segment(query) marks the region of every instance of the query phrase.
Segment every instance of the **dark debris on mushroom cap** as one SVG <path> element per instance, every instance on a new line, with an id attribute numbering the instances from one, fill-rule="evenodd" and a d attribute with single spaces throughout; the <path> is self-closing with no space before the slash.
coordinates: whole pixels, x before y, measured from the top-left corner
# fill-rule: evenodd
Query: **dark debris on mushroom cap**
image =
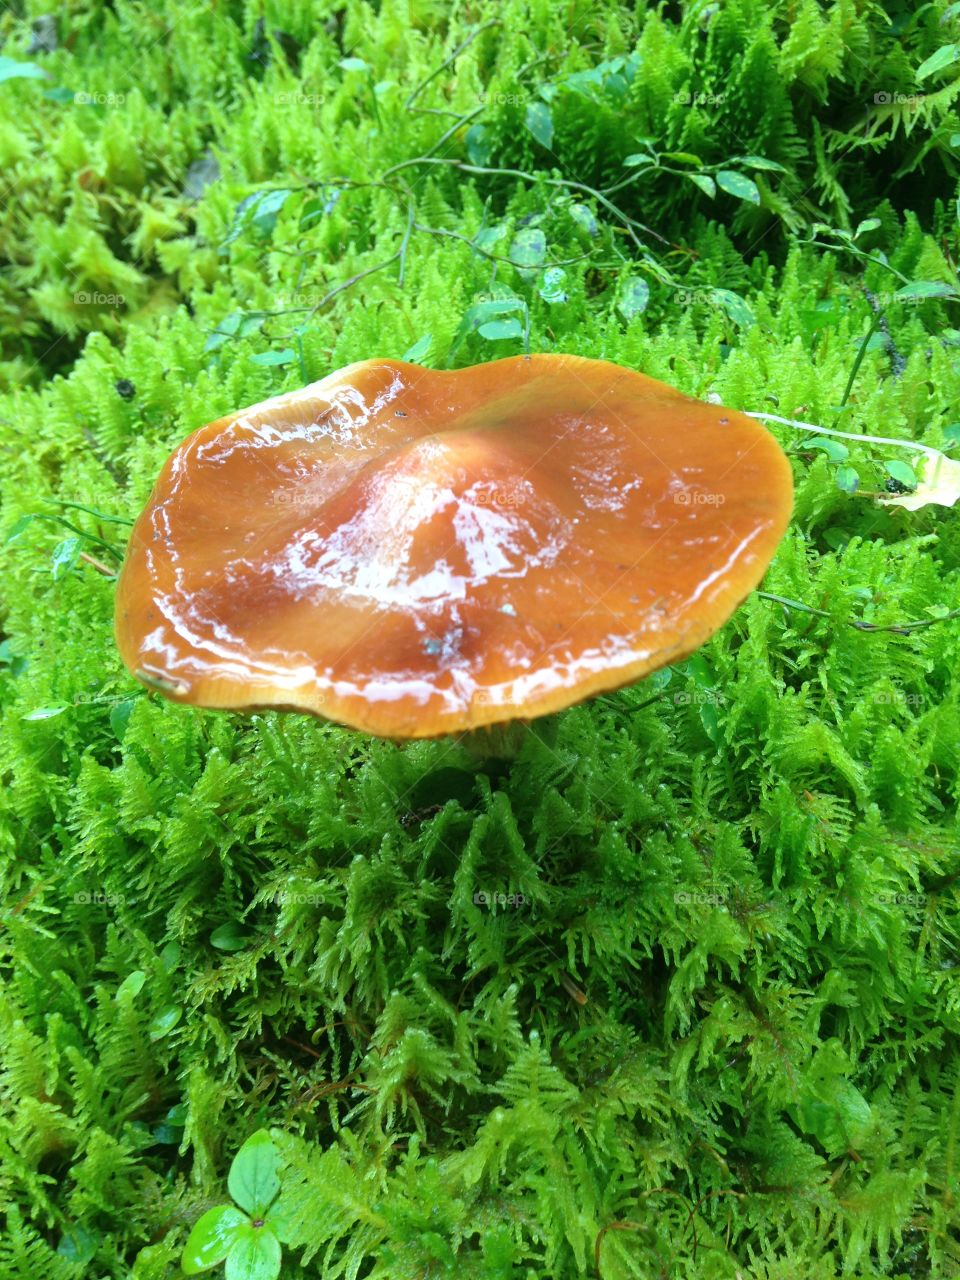
<path id="1" fill-rule="evenodd" d="M 194 432 L 170 457 L 133 532 L 117 592 L 116 635 L 129 670 L 175 700 L 210 708 L 295 708 L 389 738 L 429 737 L 549 713 L 630 682 L 697 649 L 761 580 L 792 513 L 792 485 L 789 461 L 767 429 L 735 410 L 694 400 L 642 374 L 604 361 L 546 354 L 510 358 L 446 373 L 384 358 L 355 363 L 310 386 L 234 413 Z"/>

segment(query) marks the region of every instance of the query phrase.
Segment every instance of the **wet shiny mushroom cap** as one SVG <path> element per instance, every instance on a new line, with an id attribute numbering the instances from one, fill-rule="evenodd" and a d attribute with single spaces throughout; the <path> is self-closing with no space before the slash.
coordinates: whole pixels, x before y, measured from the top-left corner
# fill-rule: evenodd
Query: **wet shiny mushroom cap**
<path id="1" fill-rule="evenodd" d="M 690 399 L 667 385 L 611 363 L 564 355 L 532 355 L 441 373 L 386 358 L 355 363 L 310 386 L 233 414 L 195 431 L 167 461 L 133 532 L 117 590 L 116 636 L 124 662 L 139 678 L 176 700 L 208 708 L 296 708 L 390 739 L 429 737 L 554 712 L 686 657 L 719 628 L 761 579 L 792 514 L 790 463 L 768 430 L 736 411 Z"/>

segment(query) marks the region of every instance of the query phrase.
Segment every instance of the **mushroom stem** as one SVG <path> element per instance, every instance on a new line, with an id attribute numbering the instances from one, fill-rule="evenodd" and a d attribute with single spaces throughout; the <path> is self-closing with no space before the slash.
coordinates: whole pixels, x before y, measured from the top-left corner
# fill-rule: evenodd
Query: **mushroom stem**
<path id="1" fill-rule="evenodd" d="M 502 759 L 513 759 L 518 755 L 530 735 L 537 737 L 548 747 L 552 747 L 556 740 L 558 719 L 557 715 L 549 715 L 530 720 L 521 719 L 483 726 L 468 731 L 457 739 L 475 760 Z"/>

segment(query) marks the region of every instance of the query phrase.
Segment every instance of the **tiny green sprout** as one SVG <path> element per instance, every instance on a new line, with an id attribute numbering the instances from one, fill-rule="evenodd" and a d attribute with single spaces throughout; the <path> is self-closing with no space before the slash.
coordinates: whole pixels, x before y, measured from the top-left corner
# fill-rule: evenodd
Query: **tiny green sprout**
<path id="1" fill-rule="evenodd" d="M 194 1276 L 225 1263 L 225 1280 L 275 1280 L 280 1271 L 283 1243 L 289 1243 L 288 1229 L 289 1213 L 283 1198 L 278 1170 L 279 1154 L 267 1130 L 259 1130 L 244 1142 L 233 1161 L 228 1176 L 228 1189 L 235 1204 L 221 1204 L 204 1213 L 193 1226 L 183 1251 L 181 1267 L 185 1276 Z"/>

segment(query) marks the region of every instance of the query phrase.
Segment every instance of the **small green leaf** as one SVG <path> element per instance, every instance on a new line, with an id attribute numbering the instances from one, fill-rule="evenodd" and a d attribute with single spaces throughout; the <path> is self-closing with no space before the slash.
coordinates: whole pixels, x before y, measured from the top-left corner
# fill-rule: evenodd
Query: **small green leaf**
<path id="1" fill-rule="evenodd" d="M 716 194 L 716 184 L 711 176 L 706 174 L 696 173 L 690 173 L 685 175 L 688 179 L 694 183 L 710 198 L 714 198 Z"/>
<path id="2" fill-rule="evenodd" d="M 839 489 L 843 491 L 851 494 L 856 492 L 859 486 L 859 475 L 855 468 L 848 465 L 844 465 L 837 468 L 835 475 L 836 483 Z"/>
<path id="3" fill-rule="evenodd" d="M 638 277 L 627 277 L 621 286 L 619 298 L 617 302 L 617 309 L 624 318 L 628 321 L 645 310 L 649 302 L 650 294 L 649 286 L 644 278 Z"/>
<path id="4" fill-rule="evenodd" d="M 52 555 L 52 574 L 54 581 L 60 580 L 74 567 L 79 559 L 82 547 L 82 539 L 73 535 L 65 539 L 56 545 Z"/>
<path id="5" fill-rule="evenodd" d="M 131 698 L 119 702 L 110 709 L 109 722 L 112 730 L 118 741 L 122 742 L 133 710 L 137 699 Z"/>
<path id="6" fill-rule="evenodd" d="M 362 59 L 355 57 L 347 57 L 340 60 L 338 65 L 344 70 L 362 72 L 369 71 L 369 66 L 367 62 Z"/>
<path id="7" fill-rule="evenodd" d="M 746 328 L 752 326 L 756 321 L 749 304 L 738 294 L 730 290 L 718 288 L 713 288 L 711 292 L 712 300 L 723 308 L 729 316 L 738 326 Z"/>
<path id="8" fill-rule="evenodd" d="M 292 363 L 296 357 L 295 351 L 289 347 L 281 350 L 267 351 L 249 356 L 250 363 L 259 366 L 280 366 Z"/>
<path id="9" fill-rule="evenodd" d="M 485 323 L 480 326 L 478 331 L 481 337 L 490 340 L 496 340 L 520 337 L 524 330 L 519 320 L 514 317 L 502 320 L 496 320 Z"/>
<path id="10" fill-rule="evenodd" d="M 228 339 L 237 335 L 243 316 L 239 311 L 229 314 L 220 321 L 216 328 L 207 338 L 203 348 L 204 352 L 215 350 L 222 346 Z"/>
<path id="11" fill-rule="evenodd" d="M 178 1145 L 182 1139 L 182 1129 L 170 1125 L 165 1123 L 160 1123 L 153 1128 L 151 1135 L 154 1142 L 163 1145 Z"/>
<path id="12" fill-rule="evenodd" d="M 141 992 L 146 980 L 146 973 L 141 970 L 134 970 L 121 982 L 116 991 L 115 998 L 118 1002 L 125 1000 L 132 1000 Z"/>
<path id="13" fill-rule="evenodd" d="M 508 228 L 506 223 L 501 222 L 480 230 L 473 238 L 472 244 L 486 252 L 491 252 L 499 241 L 507 234 Z"/>
<path id="14" fill-rule="evenodd" d="M 93 1258 L 103 1238 L 100 1233 L 91 1231 L 78 1223 L 65 1229 L 57 1248 L 57 1254 L 79 1264 L 89 1263 Z"/>
<path id="15" fill-rule="evenodd" d="M 10 528 L 5 539 L 5 543 L 9 544 L 17 539 L 35 520 L 39 518 L 37 514 L 32 513 L 19 517 Z"/>
<path id="16" fill-rule="evenodd" d="M 237 951 L 246 946 L 249 940 L 249 935 L 237 922 L 233 921 L 220 926 L 210 934 L 210 944 L 220 950 L 229 951 Z"/>
<path id="17" fill-rule="evenodd" d="M 825 1047 L 820 1049 L 799 1090 L 800 1096 L 798 1105 L 787 1109 L 802 1130 L 816 1137 L 829 1152 L 835 1153 L 860 1145 L 867 1138 L 874 1119 L 870 1106 L 863 1094 L 840 1072 L 844 1069 L 840 1063 L 831 1059 Z"/>
<path id="18" fill-rule="evenodd" d="M 955 62 L 960 51 L 960 46 L 951 43 L 941 47 L 922 63 L 915 73 L 917 82 L 921 81 L 930 75 L 951 65 Z"/>
<path id="19" fill-rule="evenodd" d="M 185 1275 L 191 1276 L 212 1268 L 223 1262 L 238 1240 L 243 1229 L 249 1227 L 249 1218 L 232 1205 L 220 1205 L 204 1213 L 195 1224 L 188 1237 L 181 1259 L 181 1269 Z"/>
<path id="20" fill-rule="evenodd" d="M 478 331 L 480 327 L 496 317 L 519 311 L 526 313 L 526 303 L 515 295 L 507 293 L 503 296 L 489 298 L 471 305 L 466 311 L 463 316 L 450 351 L 451 356 L 458 348 L 460 344 L 467 335 Z"/>
<path id="21" fill-rule="evenodd" d="M 593 212 L 587 205 L 580 203 L 574 203 L 569 206 L 569 213 L 574 222 L 591 237 L 596 236 L 598 232 L 598 222 Z"/>
<path id="22" fill-rule="evenodd" d="M 885 469 L 894 480 L 910 489 L 915 489 L 918 484 L 918 478 L 913 468 L 907 463 L 899 459 L 895 459 L 884 462 Z"/>
<path id="23" fill-rule="evenodd" d="M 540 229 L 527 227 L 519 230 L 514 237 L 511 246 L 509 256 L 514 263 L 518 265 L 522 278 L 530 278 L 534 272 L 544 261 L 547 246 L 545 234 Z"/>
<path id="24" fill-rule="evenodd" d="M 936 281 L 912 281 L 895 292 L 894 298 L 898 300 L 916 299 L 957 296 L 957 289 L 953 286 L 944 282 Z"/>
<path id="25" fill-rule="evenodd" d="M 240 338 L 246 337 L 260 330 L 266 318 L 263 312 L 250 312 L 241 314 L 236 336 Z"/>
<path id="26" fill-rule="evenodd" d="M 320 197 L 313 197 L 304 202 L 300 215 L 299 227 L 301 231 L 307 230 L 322 220 L 324 216 L 324 207 L 325 203 Z"/>
<path id="27" fill-rule="evenodd" d="M 9 668 L 11 676 L 17 677 L 25 670 L 28 664 L 25 658 L 15 653 L 10 639 L 0 640 L 0 664 Z"/>
<path id="28" fill-rule="evenodd" d="M 23 715 L 21 719 L 25 721 L 39 721 L 53 718 L 65 712 L 68 708 L 68 704 L 61 704 L 34 709 L 33 711 Z"/>
<path id="29" fill-rule="evenodd" d="M 760 201 L 760 195 L 759 190 L 753 180 L 743 174 L 730 170 L 720 170 L 715 174 L 717 185 L 724 191 L 742 200 L 758 205 Z"/>
<path id="30" fill-rule="evenodd" d="M 262 1217 L 278 1194 L 280 1186 L 277 1170 L 279 1154 L 268 1131 L 262 1128 L 246 1140 L 234 1158 L 228 1176 L 228 1187 L 233 1200 L 254 1217 Z"/>
<path id="31" fill-rule="evenodd" d="M 653 691 L 655 693 L 659 693 L 666 688 L 673 678 L 674 673 L 674 669 L 668 666 L 653 673 L 642 681 L 643 687 L 645 692 Z"/>
<path id="32" fill-rule="evenodd" d="M 166 1036 L 181 1019 L 183 1011 L 181 1007 L 171 1005 L 164 1009 L 152 1019 L 148 1029 L 148 1034 L 151 1041 L 156 1041 Z"/>
<path id="33" fill-rule="evenodd" d="M 877 331 L 873 333 L 865 343 L 861 336 L 850 341 L 849 345 L 859 350 L 862 346 L 865 352 L 870 353 L 877 351 L 887 351 L 888 340 L 882 332 Z"/>
<path id="34" fill-rule="evenodd" d="M 431 334 L 426 334 L 420 338 L 401 356 L 401 360 L 417 364 L 421 364 L 426 360 L 430 353 L 433 339 Z"/>
<path id="35" fill-rule="evenodd" d="M 826 328 L 838 325 L 841 318 L 841 311 L 834 299 L 829 302 L 819 302 L 814 309 L 801 309 L 798 314 L 800 325 L 808 342 L 817 332 Z M 837 412 L 836 408 L 830 411 Z"/>
<path id="36" fill-rule="evenodd" d="M 489 165 L 492 155 L 492 143 L 487 128 L 482 124 L 474 124 L 468 129 L 464 139 L 466 152 L 470 163 L 479 167 L 485 167 Z"/>
<path id="37" fill-rule="evenodd" d="M 785 167 L 778 163 L 762 157 L 754 155 L 746 155 L 737 157 L 737 162 L 752 168 L 766 171 L 777 172 L 786 172 Z"/>
<path id="38" fill-rule="evenodd" d="M 280 1244 L 275 1234 L 266 1225 L 257 1228 L 250 1224 L 241 1229 L 226 1259 L 225 1280 L 275 1280 L 280 1271 L 282 1252 Z"/>
<path id="39" fill-rule="evenodd" d="M 538 289 L 540 296 L 547 302 L 552 304 L 566 302 L 569 295 L 564 291 L 563 286 L 566 279 L 566 273 L 562 267 L 552 267 L 544 271 Z"/>
<path id="40" fill-rule="evenodd" d="M 716 744 L 720 739 L 719 716 L 717 707 L 713 702 L 703 701 L 699 705 L 699 713 L 702 725 L 710 741 Z"/>
<path id="41" fill-rule="evenodd" d="M 665 152 L 661 153 L 660 159 L 664 159 L 673 160 L 681 163 L 695 165 L 699 166 L 703 164 L 701 157 L 691 153 L 679 151 L 677 152 Z"/>
<path id="42" fill-rule="evenodd" d="M 685 664 L 687 671 L 693 678 L 699 688 L 713 688 L 715 684 L 715 678 L 714 673 L 709 663 L 703 654 L 697 653 L 689 658 Z"/>
<path id="43" fill-rule="evenodd" d="M 228 246 L 236 240 L 248 226 L 252 226 L 260 238 L 265 238 L 271 234 L 276 224 L 280 212 L 289 197 L 293 193 L 291 189 L 276 189 L 278 190 L 255 192 L 243 199 L 236 209 L 232 225 L 220 246 L 220 254 L 225 254 Z"/>
<path id="44" fill-rule="evenodd" d="M 624 159 L 623 163 L 625 167 L 633 168 L 656 163 L 655 158 L 649 153 L 646 152 L 642 153 L 636 153 L 629 155 Z"/>
<path id="45" fill-rule="evenodd" d="M 294 1207 L 288 1196 L 282 1192 L 271 1205 L 264 1218 L 265 1223 L 276 1235 L 283 1244 L 292 1244 L 292 1235 L 294 1223 Z"/>
<path id="46" fill-rule="evenodd" d="M 23 62 L 4 56 L 0 56 L 0 82 L 18 78 L 39 79 L 49 79 L 47 72 L 35 63 Z"/>
<path id="47" fill-rule="evenodd" d="M 542 102 L 533 102 L 527 106 L 525 121 L 527 129 L 538 143 L 543 147 L 549 150 L 552 146 L 554 131 L 552 114 L 548 106 Z"/>
<path id="48" fill-rule="evenodd" d="M 264 238 L 271 234 L 276 224 L 279 215 L 289 196 L 294 193 L 289 189 L 277 189 L 279 190 L 258 193 L 256 199 L 251 203 L 248 213 L 250 223 L 260 237 Z"/>
<path id="49" fill-rule="evenodd" d="M 855 241 L 860 235 L 879 228 L 882 224 L 880 218 L 869 218 L 859 223 L 854 233 L 854 237 Z"/>
<path id="50" fill-rule="evenodd" d="M 468 330 L 475 330 L 489 318 L 517 311 L 523 311 L 526 305 L 521 298 L 514 295 L 486 299 L 471 306 L 465 313 L 463 322 Z"/>
<path id="51" fill-rule="evenodd" d="M 818 438 L 800 441 L 797 447 L 804 450 L 815 449 L 823 451 L 832 461 L 841 462 L 849 456 L 849 450 L 840 440 Z"/>

